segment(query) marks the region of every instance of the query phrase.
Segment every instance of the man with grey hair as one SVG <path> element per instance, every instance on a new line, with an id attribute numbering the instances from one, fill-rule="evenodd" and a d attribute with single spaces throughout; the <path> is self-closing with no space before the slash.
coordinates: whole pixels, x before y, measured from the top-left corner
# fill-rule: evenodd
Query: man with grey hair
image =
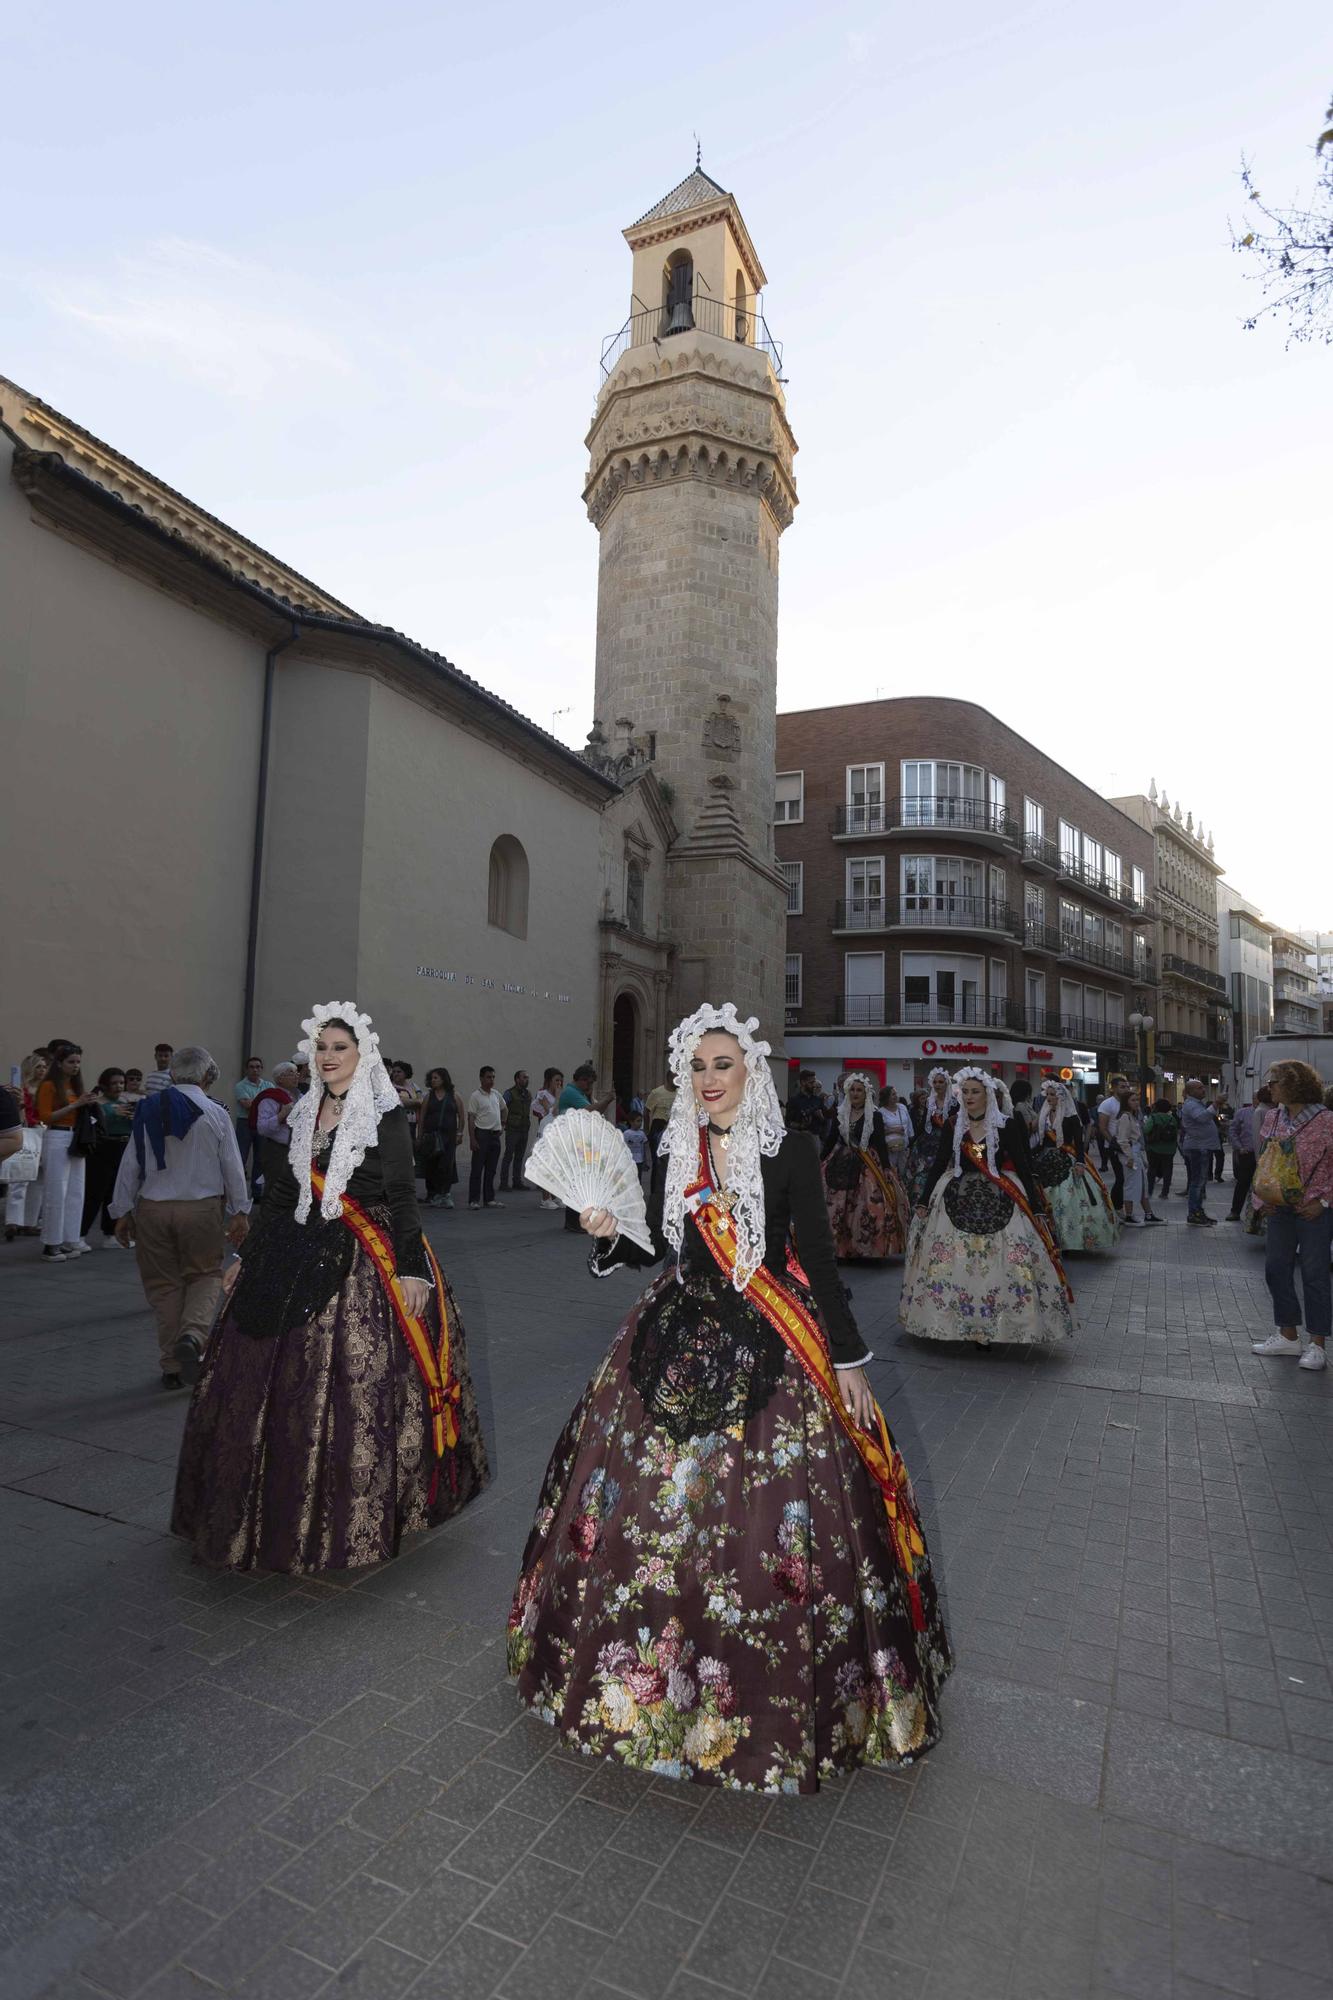
<path id="1" fill-rule="evenodd" d="M 142 1284 L 157 1321 L 162 1387 L 173 1390 L 194 1379 L 220 1291 L 224 1237 L 238 1248 L 248 1231 L 249 1191 L 232 1120 L 226 1109 L 206 1095 L 219 1070 L 206 1049 L 191 1044 L 172 1051 L 170 1085 L 138 1106 L 109 1207 L 118 1241 L 135 1247 Z"/>
<path id="2" fill-rule="evenodd" d="M 298 1099 L 298 1070 L 295 1061 L 282 1061 L 274 1068 L 273 1083 L 254 1097 L 250 1112 L 258 1157 L 259 1172 L 266 1188 L 270 1176 L 282 1162 L 290 1141 L 289 1119 Z"/>

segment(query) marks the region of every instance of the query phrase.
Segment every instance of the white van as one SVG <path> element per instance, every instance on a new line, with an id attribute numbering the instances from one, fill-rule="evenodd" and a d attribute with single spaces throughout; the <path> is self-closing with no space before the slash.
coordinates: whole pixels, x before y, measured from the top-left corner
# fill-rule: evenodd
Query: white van
<path id="1" fill-rule="evenodd" d="M 1236 1104 L 1252 1102 L 1256 1091 L 1264 1082 L 1272 1063 L 1281 1060 L 1300 1060 L 1314 1068 L 1327 1087 L 1333 1084 L 1333 1034 L 1316 1034 L 1274 1033 L 1251 1040 L 1243 1070 L 1237 1078 L 1237 1094 L 1232 1101 Z"/>

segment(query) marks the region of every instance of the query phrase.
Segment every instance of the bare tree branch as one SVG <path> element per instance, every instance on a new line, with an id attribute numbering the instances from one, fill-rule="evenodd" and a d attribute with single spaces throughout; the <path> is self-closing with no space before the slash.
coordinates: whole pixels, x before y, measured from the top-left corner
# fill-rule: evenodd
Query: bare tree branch
<path id="1" fill-rule="evenodd" d="M 1311 340 L 1333 345 L 1333 101 L 1326 115 L 1328 123 L 1314 149 L 1319 168 L 1315 188 L 1306 207 L 1278 208 L 1266 202 L 1256 186 L 1250 161 L 1242 160 L 1241 180 L 1251 207 L 1250 226 L 1242 232 L 1232 225 L 1232 249 L 1256 259 L 1258 267 L 1248 273 L 1268 294 L 1264 304 L 1242 322 L 1246 330 L 1254 330 L 1262 319 L 1276 314 L 1288 321 L 1288 343 Z"/>

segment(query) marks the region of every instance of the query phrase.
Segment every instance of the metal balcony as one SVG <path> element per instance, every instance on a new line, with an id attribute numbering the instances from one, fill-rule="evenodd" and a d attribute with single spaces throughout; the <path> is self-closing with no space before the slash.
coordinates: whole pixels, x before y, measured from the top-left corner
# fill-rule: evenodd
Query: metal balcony
<path id="1" fill-rule="evenodd" d="M 741 302 L 729 301 L 696 289 L 692 299 L 669 312 L 665 307 L 641 309 L 633 313 L 618 331 L 606 337 L 602 344 L 599 387 L 607 381 L 621 355 L 633 347 L 662 343 L 694 330 L 764 352 L 780 381 L 784 373 L 782 348 L 769 331 L 756 294 Z"/>
<path id="2" fill-rule="evenodd" d="M 941 893 L 933 895 L 883 896 L 839 900 L 835 906 L 834 933 L 846 935 L 873 932 L 959 932 L 1022 939 L 1023 916 L 1011 907 L 988 897 Z"/>
<path id="3" fill-rule="evenodd" d="M 1012 852 L 1022 847 L 1021 823 L 1008 810 L 960 795 L 941 795 L 933 797 L 900 797 L 839 806 L 832 817 L 833 838 L 843 841 L 871 838 L 936 838 L 953 836 Z"/>
<path id="4" fill-rule="evenodd" d="M 1162 975 L 1172 975 L 1222 995 L 1227 994 L 1227 981 L 1223 975 L 1177 954 L 1163 953 L 1161 961 Z"/>

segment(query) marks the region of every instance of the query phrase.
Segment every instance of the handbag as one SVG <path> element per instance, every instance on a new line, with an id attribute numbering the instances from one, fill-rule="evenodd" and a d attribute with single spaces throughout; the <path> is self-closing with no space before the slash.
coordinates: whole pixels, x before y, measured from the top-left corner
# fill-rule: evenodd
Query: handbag
<path id="1" fill-rule="evenodd" d="M 1263 1205 L 1281 1208 L 1299 1208 L 1304 1202 L 1304 1192 L 1293 1132 L 1280 1138 L 1274 1133 L 1265 1146 L 1257 1165 L 1252 1185 L 1252 1193 Z"/>
<path id="2" fill-rule="evenodd" d="M 33 1183 L 38 1178 L 42 1158 L 44 1127 L 23 1128 L 21 1149 L 0 1163 L 0 1184 L 13 1186 Z"/>
<path id="3" fill-rule="evenodd" d="M 71 1144 L 69 1150 L 71 1157 L 88 1158 L 97 1148 L 104 1133 L 99 1111 L 93 1105 L 85 1105 L 80 1107 L 72 1128 Z"/>

